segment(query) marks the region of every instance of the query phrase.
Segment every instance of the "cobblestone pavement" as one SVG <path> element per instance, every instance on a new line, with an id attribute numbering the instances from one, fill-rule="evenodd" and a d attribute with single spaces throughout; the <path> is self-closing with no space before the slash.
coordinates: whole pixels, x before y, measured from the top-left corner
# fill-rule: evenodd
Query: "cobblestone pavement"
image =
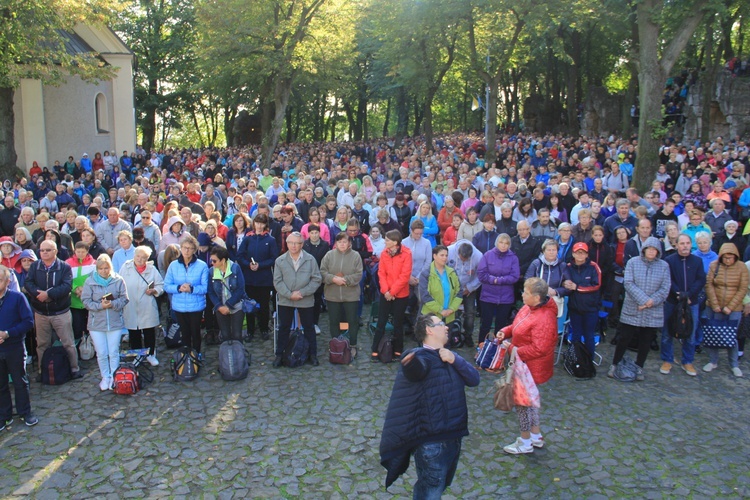
<path id="1" fill-rule="evenodd" d="M 334 366 L 327 363 L 325 325 L 319 339 L 320 367 L 305 366 L 298 369 L 272 369 L 272 341 L 251 343 L 252 363 L 248 380 L 224 383 L 216 372 L 217 347 L 206 350 L 207 367 L 196 382 L 180 384 L 170 382 L 167 351 L 162 349 L 154 383 L 132 398 L 99 392 L 96 361 L 89 362 L 85 379 L 55 388 L 32 383 L 32 404 L 41 423 L 28 429 L 18 419 L 0 435 L 0 493 L 3 497 L 70 498 L 184 497 L 197 498 L 397 498 L 409 497 L 416 477 L 414 466 L 386 492 L 383 487 L 385 472 L 379 463 L 378 448 L 384 413 L 397 366 L 370 363 L 365 348 L 352 366 Z M 463 440 L 463 451 L 454 484 L 446 491 L 446 498 L 664 498 L 668 497 L 729 498 L 750 497 L 748 398 L 749 380 L 733 378 L 723 355 L 718 370 L 692 379 L 678 368 L 667 376 L 659 374 L 658 353 L 651 353 L 646 366 L 646 382 L 631 384 L 618 383 L 605 377 L 613 347 L 608 344 L 599 346 L 605 360 L 596 380 L 576 382 L 558 365 L 553 379 L 542 387 L 542 426 L 546 447 L 524 456 L 506 456 L 501 449 L 517 437 L 517 417 L 493 410 L 490 392 L 494 376 L 483 372 L 480 387 L 468 390 L 471 436 Z M 359 346 L 366 346 L 372 338 L 363 331 Z M 708 362 L 704 353 L 696 361 L 696 367 Z M 472 354 L 466 347 L 459 352 L 468 359 Z M 750 376 L 750 367 L 746 361 L 740 365 Z"/>

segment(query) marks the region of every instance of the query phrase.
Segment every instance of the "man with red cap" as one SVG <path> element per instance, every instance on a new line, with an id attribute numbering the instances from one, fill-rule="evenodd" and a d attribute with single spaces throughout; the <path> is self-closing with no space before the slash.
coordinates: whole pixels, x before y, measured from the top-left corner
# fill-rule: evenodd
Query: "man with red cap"
<path id="1" fill-rule="evenodd" d="M 573 244 L 572 261 L 567 266 L 563 273 L 563 286 L 570 291 L 568 307 L 570 315 L 570 323 L 574 341 L 582 340 L 585 344 L 587 349 L 593 358 L 595 351 L 595 336 L 598 320 L 598 312 L 600 304 L 601 271 L 597 264 L 589 260 L 588 253 L 588 244 L 581 242 Z"/>

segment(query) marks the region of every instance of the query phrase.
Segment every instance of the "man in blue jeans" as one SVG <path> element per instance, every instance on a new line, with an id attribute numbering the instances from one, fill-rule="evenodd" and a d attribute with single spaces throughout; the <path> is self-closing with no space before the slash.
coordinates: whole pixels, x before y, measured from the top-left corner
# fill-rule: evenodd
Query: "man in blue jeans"
<path id="1" fill-rule="evenodd" d="M 380 445 L 381 464 L 387 469 L 386 489 L 402 474 L 408 469 L 410 458 L 414 453 L 417 478 L 413 493 L 413 499 L 439 499 L 446 488 L 451 484 L 459 459 L 462 438 L 468 435 L 468 413 L 465 395 L 465 386 L 474 387 L 479 384 L 480 378 L 477 370 L 460 356 L 444 347 L 448 341 L 448 328 L 438 315 L 430 314 L 418 318 L 415 330 L 415 337 L 422 346 L 405 352 L 394 385 L 386 414 Z"/>
<path id="2" fill-rule="evenodd" d="M 695 341 L 696 331 L 699 324 L 699 309 L 698 296 L 705 286 L 706 282 L 706 275 L 701 258 L 691 254 L 692 239 L 687 234 L 679 234 L 677 242 L 677 253 L 664 258 L 670 268 L 671 286 L 670 293 L 664 305 L 664 312 L 665 324 L 662 330 L 661 341 L 661 354 L 662 364 L 659 372 L 666 375 L 670 373 L 674 361 L 673 346 L 673 338 L 669 333 L 668 320 L 674 312 L 679 299 L 687 297 L 693 322 L 693 327 L 690 337 L 682 341 L 682 356 L 680 362 L 684 371 L 690 376 L 697 376 L 697 371 L 693 364 L 696 345 Z"/>

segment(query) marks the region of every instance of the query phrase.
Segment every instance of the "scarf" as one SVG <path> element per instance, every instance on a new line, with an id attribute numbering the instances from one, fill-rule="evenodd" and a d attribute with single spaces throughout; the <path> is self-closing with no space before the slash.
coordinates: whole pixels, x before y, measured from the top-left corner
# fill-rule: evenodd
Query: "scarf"
<path id="1" fill-rule="evenodd" d="M 92 275 L 94 279 L 95 282 L 100 285 L 106 287 L 112 282 L 114 278 L 113 274 L 112 274 L 107 278 L 102 277 L 98 272 L 93 272 Z"/>
<path id="2" fill-rule="evenodd" d="M 136 270 L 139 274 L 143 274 L 145 271 L 147 267 L 147 263 L 146 265 L 140 266 L 135 265 Z"/>

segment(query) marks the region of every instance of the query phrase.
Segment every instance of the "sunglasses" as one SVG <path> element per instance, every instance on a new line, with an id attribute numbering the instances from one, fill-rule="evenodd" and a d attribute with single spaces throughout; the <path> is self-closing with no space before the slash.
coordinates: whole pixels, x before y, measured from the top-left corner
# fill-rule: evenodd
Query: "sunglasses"
<path id="1" fill-rule="evenodd" d="M 445 322 L 443 321 L 441 321 L 434 324 L 431 324 L 430 327 L 434 328 L 442 326 L 445 326 Z"/>

